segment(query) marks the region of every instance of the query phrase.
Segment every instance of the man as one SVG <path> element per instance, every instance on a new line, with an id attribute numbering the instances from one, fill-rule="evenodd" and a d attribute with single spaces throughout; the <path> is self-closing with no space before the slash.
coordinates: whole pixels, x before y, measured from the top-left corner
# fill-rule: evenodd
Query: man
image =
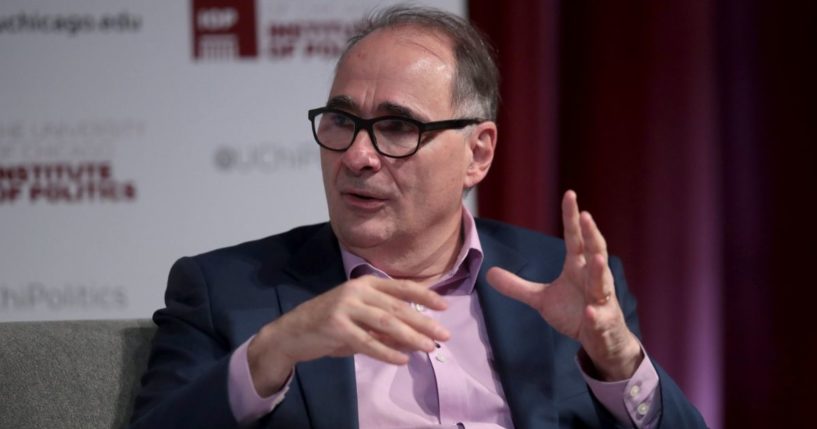
<path id="1" fill-rule="evenodd" d="M 649 360 L 638 341 L 635 307 L 616 260 L 608 261 L 604 239 L 589 214 L 579 212 L 574 192 L 567 191 L 562 202 L 565 242 L 494 222 L 475 221 L 462 204 L 462 194 L 486 177 L 496 146 L 497 72 L 486 43 L 466 22 L 440 11 L 400 7 L 374 15 L 341 57 L 326 107 L 308 112 L 318 145 L 331 223 L 298 228 L 283 234 L 178 261 L 172 269 L 166 296 L 167 308 L 156 312 L 157 331 L 150 363 L 134 413 L 133 427 L 232 427 L 252 424 L 265 428 L 512 427 L 525 428 L 646 426 L 651 427 L 696 427 L 704 423 L 667 375 Z"/>

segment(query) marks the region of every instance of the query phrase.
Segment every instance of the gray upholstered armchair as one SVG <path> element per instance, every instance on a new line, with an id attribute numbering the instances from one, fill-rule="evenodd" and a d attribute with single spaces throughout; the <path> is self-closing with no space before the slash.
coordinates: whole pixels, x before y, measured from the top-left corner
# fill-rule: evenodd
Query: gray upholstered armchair
<path id="1" fill-rule="evenodd" d="M 12 322 L 0 323 L 0 428 L 122 428 L 127 424 L 141 375 L 145 367 L 155 326 L 151 320 L 131 320 L 36 322 Z"/>

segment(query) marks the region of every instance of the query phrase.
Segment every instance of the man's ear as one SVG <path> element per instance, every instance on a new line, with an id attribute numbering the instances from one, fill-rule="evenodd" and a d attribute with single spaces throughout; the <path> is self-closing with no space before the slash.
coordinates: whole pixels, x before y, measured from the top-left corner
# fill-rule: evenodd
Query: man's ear
<path id="1" fill-rule="evenodd" d="M 497 128 L 495 122 L 491 121 L 488 121 L 477 124 L 470 134 L 468 140 L 469 148 L 471 152 L 471 159 L 466 171 L 466 175 L 464 184 L 466 188 L 471 188 L 475 186 L 484 179 L 488 172 L 493 159 L 497 138 Z"/>

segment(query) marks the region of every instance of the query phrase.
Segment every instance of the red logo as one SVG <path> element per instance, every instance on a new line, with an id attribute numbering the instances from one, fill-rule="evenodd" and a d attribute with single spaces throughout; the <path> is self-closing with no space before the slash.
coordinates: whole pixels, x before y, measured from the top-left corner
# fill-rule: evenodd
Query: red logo
<path id="1" fill-rule="evenodd" d="M 193 58 L 199 60 L 247 58 L 257 57 L 258 53 L 256 7 L 255 0 L 192 0 Z"/>

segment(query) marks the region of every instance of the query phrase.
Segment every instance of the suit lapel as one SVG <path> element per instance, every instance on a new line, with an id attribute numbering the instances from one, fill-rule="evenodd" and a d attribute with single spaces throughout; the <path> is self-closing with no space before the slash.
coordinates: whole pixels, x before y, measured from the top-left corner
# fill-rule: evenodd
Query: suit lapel
<path id="1" fill-rule="evenodd" d="M 302 388 L 303 395 L 311 423 L 315 429 L 346 428 L 357 428 L 358 424 L 356 389 L 354 362 L 352 357 L 344 358 L 324 358 L 302 363 L 297 366 L 295 375 Z M 331 289 L 346 280 L 338 245 L 330 227 L 326 223 L 294 256 L 292 262 L 285 272 L 285 279 L 278 283 L 277 289 L 282 313 L 289 311 L 303 302 Z"/>
<path id="2" fill-rule="evenodd" d="M 499 266 L 524 277 L 525 258 L 514 250 L 495 240 L 490 234 L 479 234 L 484 254 L 484 259 L 477 282 L 476 287 L 495 361 L 495 368 L 499 375 L 511 413 L 516 428 L 557 428 L 558 416 L 554 401 L 553 331 L 535 310 L 522 303 L 502 295 L 488 284 L 485 277 L 488 269 L 494 266 Z"/>

